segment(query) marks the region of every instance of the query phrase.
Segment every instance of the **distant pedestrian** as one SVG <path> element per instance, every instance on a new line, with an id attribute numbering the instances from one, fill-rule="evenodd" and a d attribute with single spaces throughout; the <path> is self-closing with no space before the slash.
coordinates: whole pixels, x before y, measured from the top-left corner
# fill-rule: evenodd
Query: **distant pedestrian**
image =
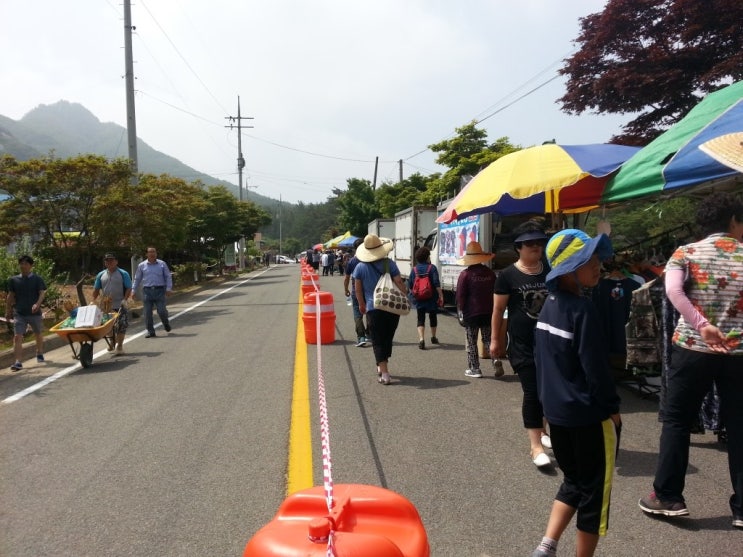
<path id="1" fill-rule="evenodd" d="M 108 313 L 118 313 L 113 329 L 114 339 L 114 344 L 108 348 L 109 352 L 114 352 L 117 356 L 124 353 L 123 345 L 129 322 L 129 315 L 127 307 L 127 301 L 131 294 L 132 288 L 132 281 L 128 272 L 118 267 L 118 261 L 116 255 L 112 253 L 105 253 L 104 262 L 106 268 L 98 273 L 94 282 L 93 301 L 97 300 L 102 292 L 102 309 Z"/>
<path id="2" fill-rule="evenodd" d="M 328 260 L 327 261 L 327 265 L 328 271 L 330 276 L 334 276 L 335 268 L 335 252 L 332 250 L 328 250 L 327 253 Z"/>
<path id="3" fill-rule="evenodd" d="M 44 364 L 43 343 L 43 322 L 41 309 L 46 293 L 47 288 L 44 280 L 33 272 L 34 259 L 28 255 L 23 255 L 18 258 L 20 274 L 14 276 L 9 279 L 8 286 L 9 291 L 6 300 L 6 319 L 14 318 L 14 350 L 15 362 L 11 367 L 12 372 L 22 370 L 23 340 L 27 327 L 31 328 L 35 338 L 37 363 Z"/>
<path id="4" fill-rule="evenodd" d="M 354 270 L 360 261 L 355 255 L 348 260 L 345 266 L 344 277 L 344 292 L 347 298 L 351 298 L 352 308 L 357 339 L 356 347 L 366 347 L 369 343 L 367 329 L 364 323 L 364 317 L 360 311 L 359 306 L 359 302 L 356 296 L 355 285 L 355 280 L 352 276 Z M 357 238 L 354 242 L 353 246 L 355 251 L 362 242 L 363 244 L 363 239 Z"/>
<path id="5" fill-rule="evenodd" d="M 417 248 L 414 256 L 416 264 L 412 269 L 408 281 L 408 290 L 412 293 L 416 277 L 427 277 L 430 281 L 432 288 L 431 297 L 427 299 L 417 299 L 412 295 L 412 301 L 417 311 L 417 329 L 419 341 L 418 346 L 421 350 L 425 349 L 425 319 L 428 314 L 431 335 L 430 339 L 432 344 L 439 344 L 437 333 L 437 319 L 439 307 L 443 307 L 444 295 L 441 287 L 438 269 L 430 261 L 430 250 L 425 247 Z"/>
<path id="6" fill-rule="evenodd" d="M 490 353 L 491 327 L 491 319 L 493 308 L 493 291 L 496 278 L 494 272 L 484 264 L 494 257 L 493 253 L 484 252 L 479 242 L 473 241 L 467 244 L 464 257 L 457 262 L 468 267 L 459 274 L 456 291 L 456 308 L 461 314 L 465 326 L 467 358 L 468 366 L 464 374 L 469 377 L 480 378 L 482 374 L 480 365 L 478 345 L 478 334 L 482 339 L 485 350 Z M 497 378 L 503 375 L 502 365 L 495 368 Z M 493 359 L 492 361 L 500 364 L 499 360 Z"/>
<path id="7" fill-rule="evenodd" d="M 321 263 L 322 271 L 322 275 L 324 276 L 328 276 L 329 274 L 329 255 L 327 251 L 324 251 L 321 255 L 320 261 Z"/>
<path id="8" fill-rule="evenodd" d="M 153 307 L 155 308 L 166 332 L 170 332 L 171 328 L 166 303 L 166 297 L 172 293 L 172 275 L 166 263 L 157 258 L 157 249 L 149 246 L 146 251 L 147 258 L 138 265 L 132 287 L 131 297 L 134 298 L 138 287 L 142 287 L 143 293 L 143 310 L 145 317 L 147 333 L 144 337 L 149 338 L 156 336 L 153 319 Z"/>
<path id="9" fill-rule="evenodd" d="M 544 537 L 531 557 L 555 557 L 558 543 L 566 527 L 577 513 L 576 557 L 593 557 L 600 536 L 607 534 L 612 481 L 621 428 L 620 401 L 609 366 L 607 341 L 604 336 L 599 315 L 591 299 L 583 295 L 583 287 L 595 287 L 599 280 L 601 261 L 612 256 L 612 248 L 608 237 L 602 234 L 592 239 L 581 230 L 567 229 L 555 234 L 546 246 L 546 253 L 551 269 L 545 278 L 549 293 L 541 310 L 535 332 L 535 356 L 539 397 L 550 428 L 552 448 L 564 478 L 555 498 Z"/>

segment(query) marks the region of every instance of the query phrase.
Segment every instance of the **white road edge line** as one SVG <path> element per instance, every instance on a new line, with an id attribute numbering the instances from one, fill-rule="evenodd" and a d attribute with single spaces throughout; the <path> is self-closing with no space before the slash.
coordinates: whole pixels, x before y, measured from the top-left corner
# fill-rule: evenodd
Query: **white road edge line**
<path id="1" fill-rule="evenodd" d="M 9 404 L 17 401 L 63 377 L 82 368 L 82 366 L 78 363 L 64 369 L 45 379 L 28 387 L 25 389 L 0 401 L 3 404 Z M 237 287 L 242 285 L 267 272 L 268 268 L 259 273 L 240 282 L 213 295 L 206 299 L 191 306 L 174 315 L 171 319 L 175 319 L 220 296 L 228 292 Z M 144 335 L 143 331 L 125 339 L 125 344 Z M 107 350 L 102 350 L 94 354 L 93 359 L 105 354 L 109 354 Z M 161 328 L 161 323 L 155 326 Z"/>

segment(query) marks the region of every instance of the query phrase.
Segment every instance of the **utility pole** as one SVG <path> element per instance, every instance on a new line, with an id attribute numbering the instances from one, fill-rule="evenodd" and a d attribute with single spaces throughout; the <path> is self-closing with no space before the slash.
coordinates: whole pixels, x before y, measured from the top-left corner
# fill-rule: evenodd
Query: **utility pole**
<path id="1" fill-rule="evenodd" d="M 241 148 L 241 134 L 242 126 L 241 122 L 243 119 L 252 120 L 252 117 L 242 117 L 240 109 L 240 98 L 238 95 L 238 102 L 237 117 L 229 116 L 225 117 L 231 123 L 227 127 L 231 129 L 235 128 L 233 122 L 237 121 L 238 139 L 238 154 L 237 163 L 239 179 L 239 200 L 243 202 L 243 170 L 245 163 Z M 244 126 L 251 129 L 254 126 Z"/>
<path id="2" fill-rule="evenodd" d="M 234 129 L 233 121 L 237 121 L 238 139 L 238 156 L 237 161 L 239 180 L 239 201 L 243 202 L 243 170 L 245 163 L 241 148 L 241 131 L 243 127 L 241 123 L 242 119 L 254 119 L 251 117 L 242 117 L 240 110 L 240 98 L 238 95 L 238 104 L 237 117 L 230 116 L 226 117 L 230 123 L 227 127 Z M 238 266 L 239 270 L 243 270 L 244 268 L 245 237 L 241 234 L 238 247 Z M 251 128 L 254 126 L 245 126 Z"/>
<path id="3" fill-rule="evenodd" d="M 135 111 L 134 92 L 133 58 L 132 47 L 132 33 L 136 28 L 131 21 L 131 0 L 124 0 L 124 20 L 125 42 L 125 76 L 127 119 L 128 145 L 128 155 L 132 172 L 130 182 L 133 186 L 138 184 L 138 167 L 137 144 L 136 121 Z"/>
<path id="4" fill-rule="evenodd" d="M 403 160 L 401 159 L 399 159 L 399 182 L 402 183 L 403 181 Z"/>
<path id="5" fill-rule="evenodd" d="M 374 190 L 376 189 L 376 185 L 377 179 L 378 169 L 379 157 L 377 156 L 375 157 L 374 174 L 372 188 Z"/>
<path id="6" fill-rule="evenodd" d="M 283 256 L 282 247 L 282 222 L 281 218 L 282 200 L 282 196 L 280 193 L 279 208 L 278 216 L 279 224 L 279 250 L 278 254 Z"/>

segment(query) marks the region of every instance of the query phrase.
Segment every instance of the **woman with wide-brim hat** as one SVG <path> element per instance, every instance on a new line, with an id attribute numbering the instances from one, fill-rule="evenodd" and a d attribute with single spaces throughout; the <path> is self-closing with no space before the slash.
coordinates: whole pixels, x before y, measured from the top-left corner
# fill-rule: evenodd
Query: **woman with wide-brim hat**
<path id="1" fill-rule="evenodd" d="M 485 348 L 489 353 L 491 334 L 491 319 L 493 307 L 493 290 L 496 278 L 494 273 L 486 264 L 494 257 L 494 253 L 484 252 L 479 242 L 473 241 L 466 245 L 465 255 L 457 262 L 468 267 L 459 274 L 456 291 L 456 303 L 457 309 L 461 314 L 465 329 L 468 367 L 465 372 L 466 377 L 481 378 L 478 344 L 478 334 L 481 335 Z M 496 376 L 501 376 L 503 372 L 501 367 L 496 369 Z"/>
<path id="2" fill-rule="evenodd" d="M 405 294 L 407 290 L 396 263 L 388 258 L 388 254 L 392 251 L 394 244 L 392 240 L 387 238 L 381 238 L 373 234 L 369 234 L 364 238 L 364 242 L 358 246 L 356 254 L 359 262 L 353 271 L 352 276 L 355 282 L 355 293 L 361 314 L 366 316 L 368 327 L 377 368 L 378 381 L 381 385 L 390 385 L 391 379 L 388 368 L 388 361 L 391 356 L 393 340 L 399 321 L 400 316 L 383 310 L 374 308 L 373 300 L 375 287 L 379 279 L 385 272 L 389 272 L 396 286 Z"/>
<path id="3" fill-rule="evenodd" d="M 508 355 L 511 366 L 519 378 L 523 390 L 522 411 L 522 420 L 528 434 L 532 462 L 539 468 L 550 466 L 552 462 L 544 449 L 551 448 L 551 441 L 546 433 L 542 406 L 538 396 L 534 352 L 534 331 L 542 306 L 547 295 L 546 278 L 548 270 L 544 262 L 544 251 L 548 238 L 541 223 L 531 220 L 518 226 L 514 231 L 514 248 L 519 257 L 515 263 L 500 271 L 496 280 L 494 291 L 494 306 L 492 314 L 490 352 L 493 358 L 503 357 L 507 352 L 498 334 L 501 329 L 504 312 L 508 310 Z"/>

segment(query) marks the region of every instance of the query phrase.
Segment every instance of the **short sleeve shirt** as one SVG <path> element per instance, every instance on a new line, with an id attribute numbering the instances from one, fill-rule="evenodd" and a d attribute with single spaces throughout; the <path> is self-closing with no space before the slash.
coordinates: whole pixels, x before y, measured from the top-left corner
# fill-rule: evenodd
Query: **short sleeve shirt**
<path id="1" fill-rule="evenodd" d="M 395 262 L 389 259 L 373 262 L 371 263 L 359 262 L 353 271 L 352 276 L 355 280 L 361 280 L 362 284 L 367 312 L 374 310 L 373 301 L 374 290 L 379 279 L 384 273 L 384 263 L 386 260 L 388 267 L 388 271 L 393 278 L 400 275 L 400 271 Z"/>
<path id="2" fill-rule="evenodd" d="M 122 269 L 118 269 L 112 273 L 105 269 L 97 274 L 94 284 L 94 289 L 100 289 L 103 295 L 111 297 L 111 307 L 116 310 L 121 306 L 121 302 L 123 298 L 124 292 L 132 286 L 130 274 Z"/>
<path id="3" fill-rule="evenodd" d="M 548 293 L 546 286 L 546 276 L 547 272 L 544 268 L 539 274 L 533 275 L 523 273 L 512 264 L 499 273 L 496 279 L 494 290 L 495 295 L 509 295 L 507 307 L 508 313 L 508 331 L 510 338 L 508 350 L 510 363 L 515 367 L 529 365 L 534 366 L 534 329 L 541 310 Z"/>
<path id="4" fill-rule="evenodd" d="M 18 314 L 24 316 L 30 316 L 35 314 L 32 311 L 32 307 L 38 299 L 40 292 L 47 289 L 45 282 L 41 277 L 32 272 L 25 277 L 21 274 L 11 277 L 9 281 L 9 291 L 13 293 L 15 297 L 15 307 L 14 311 Z M 41 314 L 40 308 L 35 315 Z"/>

